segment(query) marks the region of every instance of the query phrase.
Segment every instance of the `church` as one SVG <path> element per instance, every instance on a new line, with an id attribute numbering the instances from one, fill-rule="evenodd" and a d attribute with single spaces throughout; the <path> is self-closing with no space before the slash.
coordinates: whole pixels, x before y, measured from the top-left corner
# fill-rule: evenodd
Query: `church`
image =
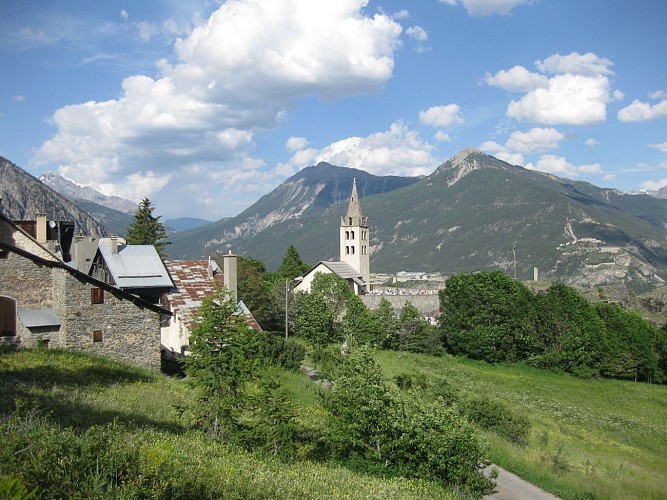
<path id="1" fill-rule="evenodd" d="M 309 292 L 312 281 L 317 273 L 336 273 L 349 283 L 355 294 L 360 295 L 370 292 L 370 235 L 368 219 L 363 213 L 357 190 L 356 177 L 353 181 L 352 191 L 345 216 L 341 218 L 339 233 L 339 261 L 321 261 L 305 274 L 300 282 L 293 290 Z"/>

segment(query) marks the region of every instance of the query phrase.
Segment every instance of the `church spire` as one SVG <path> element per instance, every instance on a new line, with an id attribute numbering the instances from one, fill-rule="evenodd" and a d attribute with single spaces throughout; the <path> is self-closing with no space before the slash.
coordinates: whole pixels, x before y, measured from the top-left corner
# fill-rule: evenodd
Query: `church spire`
<path id="1" fill-rule="evenodd" d="M 345 225 L 366 225 L 366 218 L 364 217 L 359 199 L 356 182 L 356 176 L 353 180 L 352 192 L 349 200 L 347 212 L 344 221 Z"/>

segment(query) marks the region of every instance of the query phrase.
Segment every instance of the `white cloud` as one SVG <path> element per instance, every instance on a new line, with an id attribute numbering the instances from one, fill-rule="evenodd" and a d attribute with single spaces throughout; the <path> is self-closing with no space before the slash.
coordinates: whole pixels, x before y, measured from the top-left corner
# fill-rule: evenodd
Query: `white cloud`
<path id="1" fill-rule="evenodd" d="M 599 141 L 593 138 L 590 138 L 585 141 L 585 145 L 590 147 L 594 146 L 599 145 Z"/>
<path id="2" fill-rule="evenodd" d="M 667 154 L 667 142 L 662 142 L 664 143 L 655 144 L 651 144 L 650 147 L 653 148 L 657 149 L 663 153 Z"/>
<path id="3" fill-rule="evenodd" d="M 456 104 L 449 104 L 447 105 L 431 107 L 425 111 L 420 111 L 419 116 L 420 122 L 423 124 L 435 127 L 446 127 L 463 123 L 464 119 L 461 115 L 460 107 Z"/>
<path id="4" fill-rule="evenodd" d="M 23 95 L 16 95 L 11 99 L 15 102 L 24 102 L 26 101 L 26 97 Z"/>
<path id="5" fill-rule="evenodd" d="M 424 42 L 428 40 L 428 35 L 426 31 L 422 27 L 418 26 L 414 26 L 407 28 L 406 33 L 409 37 L 414 39 L 420 42 Z"/>
<path id="6" fill-rule="evenodd" d="M 526 165 L 526 168 L 567 177 L 575 177 L 581 174 L 602 174 L 604 169 L 598 164 L 593 164 L 578 166 L 576 166 L 568 162 L 565 158 L 552 155 L 542 155 L 536 164 L 530 164 Z"/>
<path id="7" fill-rule="evenodd" d="M 613 62 L 606 58 L 602 58 L 590 52 L 582 55 L 576 52 L 565 55 L 555 54 L 542 61 L 536 61 L 536 66 L 541 72 L 556 74 L 571 74 L 591 76 L 602 75 L 611 75 L 614 73 L 609 68 L 613 66 Z"/>
<path id="8" fill-rule="evenodd" d="M 617 117 L 619 121 L 626 122 L 639 122 L 652 120 L 667 117 L 667 99 L 665 99 L 655 105 L 637 100 L 634 101 L 628 106 L 619 110 Z"/>
<path id="9" fill-rule="evenodd" d="M 517 120 L 552 125 L 560 124 L 579 125 L 588 125 L 606 121 L 606 110 L 608 102 L 623 99 L 623 93 L 617 90 L 611 91 L 608 75 L 614 74 L 610 69 L 614 62 L 589 52 L 583 55 L 575 52 L 567 55 L 556 54 L 534 63 L 541 73 L 531 72 L 522 66 L 515 66 L 508 70 L 501 70 L 494 74 L 486 73 L 483 81 L 488 85 L 514 92 L 525 92 L 524 96 L 509 103 L 506 115 Z M 543 73 L 549 73 L 555 75 L 550 78 Z"/>
<path id="10" fill-rule="evenodd" d="M 335 142 L 321 149 L 311 148 L 296 152 L 289 163 L 298 169 L 324 161 L 335 165 L 361 169 L 376 175 L 404 175 L 413 176 L 430 174 L 438 161 L 431 156 L 433 145 L 423 142 L 419 137 L 418 132 L 409 129 L 404 123 L 397 121 L 392 124 L 388 131 L 375 133 L 365 137 L 352 137 Z"/>
<path id="11" fill-rule="evenodd" d="M 52 120 L 58 131 L 36 151 L 34 161 L 38 164 L 54 163 L 73 180 L 84 185 L 102 185 L 118 194 L 133 192 L 134 187 L 148 190 L 147 183 L 134 183 L 130 177 L 137 172 L 147 178 L 149 171 L 157 179 L 176 179 L 184 197 L 190 193 L 186 186 L 193 186 L 190 210 L 230 188 L 248 191 L 267 184 L 267 178 L 254 165 L 259 161 L 250 157 L 254 129 L 274 127 L 299 97 L 314 95 L 327 99 L 379 90 L 392 75 L 394 66 L 393 54 L 400 43 L 401 26 L 386 15 L 378 13 L 371 17 L 363 13 L 367 0 L 316 1 L 310 0 L 239 0 L 223 3 L 210 17 L 176 42 L 174 62 L 160 61 L 158 78 L 136 75 L 124 79 L 119 99 L 70 105 L 55 111 Z M 215 182 L 193 178 L 192 171 L 205 176 L 216 175 Z M 145 37 L 153 36 L 153 25 L 146 25 Z M 173 181 L 163 187 L 164 194 L 174 189 Z M 180 29 L 175 23 L 171 28 L 175 32 Z"/>
<path id="12" fill-rule="evenodd" d="M 524 154 L 551 149 L 557 149 L 560 141 L 564 139 L 564 135 L 553 128 L 534 128 L 525 132 L 516 131 L 511 134 L 505 146 L 510 150 Z"/>
<path id="13" fill-rule="evenodd" d="M 539 88 L 548 87 L 548 79 L 546 76 L 529 72 L 525 67 L 517 65 L 508 70 L 500 70 L 494 75 L 487 73 L 485 76 L 484 81 L 490 86 L 498 87 L 510 92 L 527 92 Z"/>
<path id="14" fill-rule="evenodd" d="M 667 92 L 666 92 L 662 90 L 657 90 L 649 93 L 649 97 L 652 99 L 663 99 L 667 98 Z"/>
<path id="15" fill-rule="evenodd" d="M 435 135 L 434 136 L 437 142 L 449 142 L 452 140 L 450 136 L 446 133 L 443 131 L 437 131 Z"/>
<path id="16" fill-rule="evenodd" d="M 510 14 L 513 8 L 518 5 L 529 3 L 532 0 L 460 0 L 463 5 L 471 16 L 481 16 L 497 14 L 502 15 L 506 15 Z M 438 0 L 442 3 L 453 6 L 457 4 L 457 0 Z"/>
<path id="17" fill-rule="evenodd" d="M 646 190 L 655 191 L 659 190 L 664 187 L 667 186 L 667 178 L 663 178 L 663 179 L 656 181 L 646 181 L 640 184 L 640 188 Z"/>
<path id="18" fill-rule="evenodd" d="M 497 153 L 495 157 L 513 165 L 523 165 L 525 160 L 523 154 L 519 153 L 514 153 L 506 151 Z"/>
<path id="19" fill-rule="evenodd" d="M 565 74 L 556 76 L 549 80 L 549 87 L 535 89 L 517 101 L 511 101 L 507 109 L 507 116 L 522 121 L 527 121 L 546 124 L 556 124 L 587 125 L 606 121 L 606 105 L 610 100 L 608 79 L 603 76 L 585 76 L 573 74 Z"/>
<path id="20" fill-rule="evenodd" d="M 603 177 L 604 182 L 605 181 L 611 181 L 616 179 L 616 175 L 614 174 L 608 174 Z"/>
<path id="21" fill-rule="evenodd" d="M 286 143 L 286 148 L 291 151 L 295 151 L 304 149 L 309 143 L 308 139 L 301 137 L 290 137 Z"/>
<path id="22" fill-rule="evenodd" d="M 120 12 L 120 15 L 124 20 L 128 20 L 129 16 L 128 12 L 124 9 L 123 8 Z"/>

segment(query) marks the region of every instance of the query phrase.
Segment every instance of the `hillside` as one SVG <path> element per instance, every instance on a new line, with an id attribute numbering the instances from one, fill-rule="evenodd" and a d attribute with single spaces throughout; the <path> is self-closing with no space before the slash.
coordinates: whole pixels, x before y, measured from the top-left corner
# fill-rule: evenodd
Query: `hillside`
<path id="1" fill-rule="evenodd" d="M 68 492 L 91 497 L 116 497 L 123 492 L 139 496 L 193 498 L 302 498 L 326 497 L 377 498 L 456 498 L 451 492 L 435 484 L 416 480 L 379 479 L 327 463 L 295 460 L 285 463 L 235 449 L 189 428 L 191 415 L 186 409 L 194 396 L 192 387 L 181 381 L 97 357 L 52 350 L 26 350 L 0 354 L 0 434 L 4 439 L 0 454 L 9 458 L 0 465 L 3 476 L 21 476 L 28 486 L 53 484 L 52 498 Z M 502 403 L 529 418 L 532 430 L 527 445 L 517 446 L 488 432 L 494 462 L 564 498 L 662 498 L 667 487 L 667 387 L 609 380 L 584 380 L 520 366 L 496 366 L 449 356 L 440 357 L 385 351 L 377 354 L 387 383 L 393 383 L 401 375 L 438 387 L 441 394 L 459 398 L 482 397 Z M 316 419 L 317 390 L 302 373 L 284 372 L 280 377 L 304 423 Z M 109 491 L 118 473 L 124 473 L 115 491 Z M 91 470 L 95 473 L 80 475 L 81 470 Z"/>
<path id="2" fill-rule="evenodd" d="M 76 204 L 52 189 L 5 158 L 0 157 L 0 192 L 1 204 L 0 208 L 7 217 L 16 220 L 34 220 L 37 214 L 44 213 L 51 219 L 75 222 L 77 233 L 99 236 L 108 235 L 107 231 L 103 226 L 87 213 L 79 208 Z"/>
<path id="3" fill-rule="evenodd" d="M 304 169 L 286 181 L 236 217 L 222 220 L 204 227 L 174 235 L 168 253 L 171 258 L 182 258 L 207 256 L 218 251 L 226 252 L 230 249 L 239 254 L 250 254 L 263 260 L 271 267 L 277 267 L 284 252 L 291 243 L 301 250 L 307 247 L 308 261 L 334 257 L 333 249 L 338 249 L 337 226 L 340 216 L 330 211 L 331 207 L 347 201 L 350 194 L 353 178 L 357 178 L 357 187 L 361 197 L 391 192 L 415 183 L 419 179 L 391 176 L 379 177 L 360 170 L 338 167 L 323 162 Z M 334 228 L 335 238 L 329 230 L 318 230 L 319 223 Z"/>
<path id="4" fill-rule="evenodd" d="M 389 273 L 402 270 L 452 273 L 499 269 L 514 274 L 515 262 L 518 279 L 532 279 L 535 266 L 541 279 L 585 286 L 596 286 L 609 283 L 623 283 L 640 293 L 665 284 L 667 273 L 667 201 L 644 195 L 631 195 L 530 170 L 504 162 L 474 149 L 462 151 L 423 179 L 409 179 L 401 185 L 400 178 L 374 177 L 359 171 L 323 164 L 299 172 L 238 216 L 180 235 L 169 250 L 172 257 L 202 256 L 220 250 L 252 255 L 275 269 L 289 244 L 295 245 L 304 261 L 311 262 L 338 258 L 338 227 L 353 180 L 356 176 L 364 211 L 371 225 L 371 271 Z"/>

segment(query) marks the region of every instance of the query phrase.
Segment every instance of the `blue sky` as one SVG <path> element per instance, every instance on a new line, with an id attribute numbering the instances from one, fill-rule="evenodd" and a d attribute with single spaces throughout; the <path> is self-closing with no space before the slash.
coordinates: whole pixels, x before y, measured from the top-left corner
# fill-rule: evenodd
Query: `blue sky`
<path id="1" fill-rule="evenodd" d="M 0 154 L 35 175 L 54 170 L 76 183 L 135 200 L 148 196 L 163 217 L 192 216 L 213 220 L 237 214 L 299 170 L 320 161 L 362 169 L 377 175 L 425 175 L 462 149 L 473 146 L 515 164 L 621 190 L 654 189 L 667 185 L 667 28 L 667 2 L 659 0 L 416 0 L 410 2 L 391 0 L 146 0 L 141 2 L 64 0 L 0 1 Z"/>

